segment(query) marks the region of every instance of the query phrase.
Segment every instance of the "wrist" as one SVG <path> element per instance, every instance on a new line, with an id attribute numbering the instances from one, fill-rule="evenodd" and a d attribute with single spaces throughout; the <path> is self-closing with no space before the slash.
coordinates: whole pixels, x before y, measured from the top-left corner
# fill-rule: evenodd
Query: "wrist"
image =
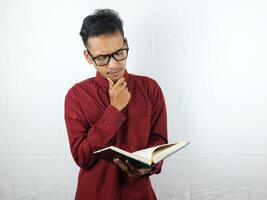
<path id="1" fill-rule="evenodd" d="M 117 109 L 119 112 L 122 110 L 120 107 L 111 103 L 110 104 L 110 105 Z"/>

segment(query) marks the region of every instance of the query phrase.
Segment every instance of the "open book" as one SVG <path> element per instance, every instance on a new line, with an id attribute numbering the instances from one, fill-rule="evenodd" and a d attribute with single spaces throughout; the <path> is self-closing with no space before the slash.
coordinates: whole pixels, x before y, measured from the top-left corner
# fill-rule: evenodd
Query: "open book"
<path id="1" fill-rule="evenodd" d="M 114 146 L 110 146 L 100 150 L 94 152 L 95 155 L 105 160 L 112 162 L 115 158 L 119 158 L 122 160 L 128 160 L 134 165 L 141 168 L 142 167 L 146 168 L 147 167 L 151 167 L 155 164 L 166 158 L 184 147 L 190 143 L 181 140 L 179 141 L 173 143 L 165 144 L 164 144 L 144 149 L 136 151 L 131 153 Z"/>

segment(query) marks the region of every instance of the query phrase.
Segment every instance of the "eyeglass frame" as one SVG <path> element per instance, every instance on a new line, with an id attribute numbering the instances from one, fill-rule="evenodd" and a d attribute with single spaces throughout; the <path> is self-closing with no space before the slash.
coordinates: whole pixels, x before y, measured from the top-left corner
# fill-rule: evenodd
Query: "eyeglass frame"
<path id="1" fill-rule="evenodd" d="M 96 65 L 101 67 L 106 66 L 109 64 L 111 57 L 115 60 L 117 61 L 121 61 L 126 59 L 128 57 L 128 53 L 129 49 L 126 39 L 124 39 L 123 42 L 125 42 L 127 47 L 128 48 L 121 48 L 110 54 L 99 55 L 94 57 L 87 48 L 86 50 L 88 53 L 90 57 Z M 108 56 L 108 59 L 107 64 L 103 65 L 98 65 L 95 60 L 96 59 L 99 57 L 101 57 L 102 56 Z M 117 60 L 114 55 L 118 52 L 124 50 L 126 50 L 127 54 L 125 58 L 120 60 Z"/>

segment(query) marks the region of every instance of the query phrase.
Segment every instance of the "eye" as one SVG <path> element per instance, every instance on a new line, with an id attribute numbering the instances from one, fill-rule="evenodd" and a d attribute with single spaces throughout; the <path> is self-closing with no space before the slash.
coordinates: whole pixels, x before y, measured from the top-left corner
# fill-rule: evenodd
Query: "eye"
<path id="1" fill-rule="evenodd" d="M 96 58 L 98 61 L 104 61 L 109 57 L 107 56 L 100 56 Z"/>
<path id="2" fill-rule="evenodd" d="M 115 55 L 122 55 L 123 54 L 123 50 L 120 50 L 116 52 Z"/>

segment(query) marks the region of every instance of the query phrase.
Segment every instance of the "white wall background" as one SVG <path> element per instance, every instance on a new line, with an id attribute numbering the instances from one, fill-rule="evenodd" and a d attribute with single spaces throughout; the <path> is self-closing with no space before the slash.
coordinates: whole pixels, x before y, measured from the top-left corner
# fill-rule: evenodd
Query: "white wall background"
<path id="1" fill-rule="evenodd" d="M 125 30 L 130 46 L 130 54 L 127 67 L 129 72 L 151 76 L 159 82 L 165 95 L 168 108 L 168 116 L 169 140 L 184 139 L 190 141 L 191 145 L 178 154 L 166 160 L 162 173 L 151 178 L 159 200 L 267 200 L 267 194 L 267 104 L 267 0 L 233 0 L 217 1 L 211 0 L 147 1 L 137 0 L 133 1 L 83 0 L 76 1 L 28 0 L 21 1 L 9 0 L 0 0 L 0 157 L 0 200 L 72 200 L 76 187 L 78 169 L 70 155 L 63 115 L 64 98 L 67 91 L 74 83 L 95 75 L 94 69 L 85 62 L 82 52 L 83 47 L 79 32 L 83 18 L 97 8 L 112 8 L 119 11 L 125 23 Z"/>

